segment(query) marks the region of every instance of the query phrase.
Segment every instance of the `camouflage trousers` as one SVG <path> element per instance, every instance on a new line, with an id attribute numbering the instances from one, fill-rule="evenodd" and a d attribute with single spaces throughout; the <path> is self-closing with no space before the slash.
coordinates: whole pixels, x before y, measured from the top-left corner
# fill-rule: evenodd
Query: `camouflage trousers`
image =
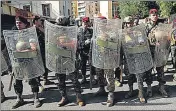
<path id="1" fill-rule="evenodd" d="M 15 92 L 17 95 L 22 94 L 23 90 L 23 85 L 22 80 L 15 79 L 14 87 L 15 91 Z M 37 84 L 39 84 L 37 79 L 39 78 L 34 78 L 29 80 L 29 85 L 31 86 L 32 92 L 39 92 L 39 85 Z"/>
<path id="2" fill-rule="evenodd" d="M 98 79 L 98 83 L 100 87 L 104 87 L 106 84 L 106 80 L 107 82 L 107 90 L 110 92 L 114 92 L 115 88 L 115 83 L 114 85 L 115 80 L 114 77 L 115 71 L 112 69 L 105 69 L 95 68 L 95 71 Z"/>
<path id="3" fill-rule="evenodd" d="M 58 87 L 61 95 L 62 97 L 66 97 L 67 96 L 66 89 L 66 74 L 60 74 L 56 73 L 56 79 L 57 77 L 59 84 L 58 82 Z M 76 93 L 81 93 L 81 86 L 79 81 L 78 80 L 78 72 L 76 71 L 74 72 L 69 74 L 70 77 L 69 77 L 71 80 L 73 84 L 74 89 Z"/>
<path id="4" fill-rule="evenodd" d="M 107 90 L 110 92 L 114 92 L 115 88 L 115 83 L 114 85 L 115 81 L 114 76 L 115 71 L 112 69 L 104 69 L 104 73 L 107 81 Z"/>

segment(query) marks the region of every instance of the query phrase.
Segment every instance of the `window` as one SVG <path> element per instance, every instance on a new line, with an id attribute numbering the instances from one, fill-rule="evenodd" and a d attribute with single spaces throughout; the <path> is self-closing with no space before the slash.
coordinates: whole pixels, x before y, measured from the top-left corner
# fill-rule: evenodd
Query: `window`
<path id="1" fill-rule="evenodd" d="M 49 16 L 50 18 L 50 4 L 42 4 L 42 8 L 43 16 Z"/>
<path id="2" fill-rule="evenodd" d="M 30 5 L 27 5 L 23 6 L 23 9 L 26 11 L 30 12 Z"/>

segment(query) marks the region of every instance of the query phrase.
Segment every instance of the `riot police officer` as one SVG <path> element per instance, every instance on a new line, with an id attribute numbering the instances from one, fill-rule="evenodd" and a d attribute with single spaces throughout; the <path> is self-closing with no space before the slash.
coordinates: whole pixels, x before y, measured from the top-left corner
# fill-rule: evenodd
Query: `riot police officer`
<path id="1" fill-rule="evenodd" d="M 79 64 L 77 63 L 78 55 L 78 50 L 76 50 L 76 63 L 74 63 L 72 64 L 76 64 L 75 67 L 74 72 L 73 72 L 69 74 L 70 78 L 72 81 L 76 94 L 76 101 L 79 106 L 81 106 L 85 105 L 82 97 L 81 90 L 81 86 L 78 80 L 78 72 Z M 57 73 L 55 74 L 57 79 L 58 79 L 59 82 L 58 85 L 59 90 L 62 97 L 63 98 L 59 101 L 58 106 L 60 107 L 65 105 L 69 103 L 69 102 L 66 90 L 66 74 L 64 73 L 59 73 L 57 72 L 53 69 L 51 67 L 51 71 L 54 71 Z M 64 16 L 59 16 L 56 20 L 56 24 L 60 26 L 68 26 L 69 28 L 68 19 Z M 58 65 L 54 66 L 58 69 L 60 68 Z M 62 58 L 57 58 L 60 59 Z"/>
<path id="2" fill-rule="evenodd" d="M 32 37 L 30 38 L 25 38 L 30 40 L 26 42 L 23 42 L 23 40 L 21 37 L 20 39 L 16 45 L 16 51 L 20 53 L 22 50 L 27 55 L 21 55 L 20 59 L 18 56 L 11 56 L 13 72 L 14 76 L 15 76 L 14 89 L 17 96 L 17 100 L 12 108 L 14 109 L 19 107 L 24 104 L 24 101 L 22 97 L 23 87 L 23 85 L 22 80 L 26 78 L 29 82 L 29 84 L 31 87 L 32 91 L 34 95 L 34 105 L 36 108 L 41 106 L 41 103 L 38 96 L 39 88 L 37 78 L 36 78 L 44 73 L 44 69 L 40 54 L 38 51 L 36 44 L 37 38 Z M 16 27 L 12 28 L 14 29 L 19 30 L 27 29 L 29 26 L 30 25 L 26 18 L 19 16 L 15 18 L 16 20 Z M 35 55 L 39 58 L 33 57 L 35 58 L 28 57 L 29 52 L 38 53 Z M 14 47 L 8 46 L 7 45 L 9 51 L 11 49 Z M 6 35 L 5 31 L 4 33 L 4 36 L 9 36 L 11 35 Z M 28 46 L 30 48 L 26 49 L 24 49 Z M 7 41 L 10 42 L 15 42 L 13 41 Z M 26 47 L 23 45 L 26 44 Z M 33 68 L 33 70 L 29 69 L 32 68 Z M 19 36 L 21 35 L 17 35 Z M 20 37 L 16 37 L 18 38 Z"/>
<path id="3" fill-rule="evenodd" d="M 124 74 L 127 76 L 129 88 L 129 92 L 125 95 L 125 98 L 129 98 L 133 96 L 133 83 L 137 82 L 136 81 L 136 77 L 135 74 L 130 74 L 128 70 L 127 63 L 126 59 L 124 59 Z M 130 16 L 128 16 L 124 18 L 124 28 L 128 28 L 133 26 L 134 22 L 133 18 Z M 123 56 L 124 54 L 124 52 L 122 51 Z M 122 49 L 123 51 L 123 48 Z"/>
<path id="4" fill-rule="evenodd" d="M 43 73 L 44 85 L 47 85 L 54 84 L 54 82 L 52 82 L 49 80 L 48 79 L 48 72 L 49 74 L 48 68 L 47 70 L 45 63 L 46 65 L 45 60 L 45 38 L 44 31 L 44 27 L 41 22 L 41 18 L 37 16 L 35 16 L 35 18 L 33 20 L 33 24 L 36 28 L 38 39 L 40 47 L 40 50 L 42 55 L 42 59 L 44 63 L 45 71 L 44 75 Z M 41 91 L 45 88 L 40 84 L 38 85 L 41 87 L 39 87 Z M 40 81 L 40 76 L 39 78 L 39 83 Z"/>
<path id="5" fill-rule="evenodd" d="M 150 48 L 153 59 L 154 58 L 156 43 L 156 39 L 154 38 L 154 34 L 155 30 L 157 27 L 159 23 L 158 20 L 158 11 L 155 9 L 150 9 L 149 13 L 149 17 L 150 19 L 146 24 L 147 33 L 149 40 Z M 162 67 L 156 67 L 157 74 L 157 78 L 159 83 L 159 92 L 161 93 L 162 97 L 168 98 L 167 97 L 169 96 L 165 89 L 165 85 L 164 85 L 166 82 L 164 78 L 164 66 L 160 66 Z M 151 69 L 145 73 L 148 74 L 145 76 L 149 76 L 150 79 L 146 80 L 147 86 L 148 84 L 147 90 L 147 94 L 150 98 L 152 95 L 152 90 L 151 86 L 152 82 L 151 73 L 152 73 L 152 69 Z M 155 58 L 157 58 L 156 56 Z"/>
<path id="6" fill-rule="evenodd" d="M 78 40 L 79 38 L 78 42 L 79 40 L 78 44 L 79 42 L 79 48 L 78 46 L 79 50 L 81 59 L 81 67 L 82 79 L 81 84 L 87 83 L 86 82 L 86 65 L 89 59 L 89 56 L 90 44 L 93 33 L 93 30 L 90 25 L 91 25 L 90 22 L 89 17 L 85 17 L 81 20 L 83 21 L 83 26 L 79 27 L 78 32 Z"/>

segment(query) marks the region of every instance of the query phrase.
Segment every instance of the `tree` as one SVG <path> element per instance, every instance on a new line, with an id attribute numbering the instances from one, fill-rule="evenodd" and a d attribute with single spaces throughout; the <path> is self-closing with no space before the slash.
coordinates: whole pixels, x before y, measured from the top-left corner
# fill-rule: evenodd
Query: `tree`
<path id="1" fill-rule="evenodd" d="M 161 17 L 166 18 L 170 16 L 172 9 L 175 4 L 174 2 L 170 1 L 157 1 L 155 2 L 159 5 L 159 9 L 160 15 Z"/>
<path id="2" fill-rule="evenodd" d="M 120 16 L 123 18 L 130 15 L 132 16 L 141 15 L 139 16 L 143 17 L 148 14 L 148 2 L 144 1 L 124 1 L 126 2 L 122 1 L 119 1 L 119 8 Z"/>

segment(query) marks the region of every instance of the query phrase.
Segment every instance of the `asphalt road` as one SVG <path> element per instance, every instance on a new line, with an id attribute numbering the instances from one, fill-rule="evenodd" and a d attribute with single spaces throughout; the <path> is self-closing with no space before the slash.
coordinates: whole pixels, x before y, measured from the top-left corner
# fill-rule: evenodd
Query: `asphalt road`
<path id="1" fill-rule="evenodd" d="M 128 86 L 126 83 L 125 76 L 123 76 L 124 82 L 123 86 L 121 87 L 117 87 L 116 85 L 115 96 L 115 102 L 114 106 L 110 107 L 105 106 L 107 105 L 102 104 L 102 102 L 105 102 L 107 98 L 106 96 L 102 97 L 96 97 L 92 95 L 98 90 L 98 86 L 97 85 L 93 86 L 93 90 L 90 90 L 88 84 L 82 86 L 84 99 L 86 100 L 86 106 L 81 107 L 76 105 L 74 102 L 76 102 L 75 94 L 70 80 L 67 81 L 67 87 L 68 97 L 71 102 L 71 103 L 63 107 L 57 107 L 57 103 L 61 98 L 59 91 L 56 85 L 58 82 L 54 76 L 54 72 L 49 74 L 49 78 L 50 80 L 55 82 L 56 83 L 55 85 L 49 85 L 45 87 L 47 90 L 39 94 L 40 98 L 42 101 L 42 106 L 39 108 L 34 108 L 33 103 L 33 97 L 30 86 L 29 86 L 27 82 L 23 81 L 23 97 L 26 102 L 26 104 L 14 110 L 121 110 L 119 111 L 126 110 L 176 110 L 176 82 L 173 82 L 173 76 L 174 71 L 171 67 L 173 66 L 171 65 L 167 65 L 168 71 L 165 72 L 166 76 L 167 83 L 166 84 L 168 93 L 170 94 L 170 98 L 162 98 L 158 93 L 158 82 L 156 81 L 156 77 L 154 77 L 154 81 L 152 85 L 153 92 L 153 96 L 152 98 L 148 98 L 148 103 L 144 104 L 140 104 L 137 98 L 137 85 L 135 82 L 134 87 L 134 88 L 136 96 L 130 99 L 125 99 L 124 97 L 128 90 Z M 15 102 L 16 100 L 16 96 L 13 88 L 13 86 L 11 91 L 8 91 L 8 87 L 10 79 L 10 75 L 6 75 L 2 77 L 1 78 L 1 79 L 5 86 L 4 91 L 7 98 L 5 102 L 1 104 L 1 110 L 12 110 L 11 108 Z M 87 75 L 89 75 L 89 72 L 87 72 Z M 144 86 L 146 87 L 146 85 L 144 82 Z"/>

